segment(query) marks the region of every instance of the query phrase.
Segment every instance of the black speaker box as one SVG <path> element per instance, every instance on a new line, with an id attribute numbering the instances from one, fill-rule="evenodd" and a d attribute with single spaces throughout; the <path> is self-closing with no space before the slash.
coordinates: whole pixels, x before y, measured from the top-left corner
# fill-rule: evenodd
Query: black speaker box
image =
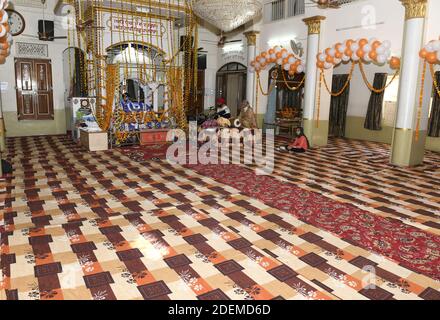
<path id="1" fill-rule="evenodd" d="M 42 20 L 38 20 L 38 31 L 39 39 L 47 41 L 47 40 L 52 41 L 53 41 L 54 35 L 54 21 Z"/>

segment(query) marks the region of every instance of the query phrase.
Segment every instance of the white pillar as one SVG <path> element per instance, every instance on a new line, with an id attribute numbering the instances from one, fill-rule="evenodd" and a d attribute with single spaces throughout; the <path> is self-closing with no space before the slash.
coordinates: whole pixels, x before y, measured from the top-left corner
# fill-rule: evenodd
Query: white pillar
<path id="1" fill-rule="evenodd" d="M 402 63 L 400 77 L 396 123 L 392 147 L 391 163 L 400 166 L 406 166 L 422 164 L 424 156 L 424 147 L 426 139 L 427 123 L 431 91 L 432 87 L 432 79 L 427 67 L 426 72 L 422 111 L 419 121 L 420 91 L 422 89 L 420 85 L 423 66 L 423 61 L 419 58 L 419 53 L 424 44 L 425 22 L 427 0 L 400 0 L 405 8 L 405 29 L 402 52 Z M 416 132 L 418 122 L 419 133 Z"/>
<path id="2" fill-rule="evenodd" d="M 256 100 L 255 94 L 256 96 L 256 74 L 250 72 L 249 68 L 250 64 L 255 58 L 257 54 L 257 35 L 260 33 L 257 31 L 251 31 L 244 33 L 247 39 L 247 61 L 248 67 L 247 71 L 246 92 L 246 99 L 254 108 Z"/>
<path id="3" fill-rule="evenodd" d="M 312 146 L 328 144 L 327 143 L 328 132 L 324 132 L 323 128 L 316 127 L 316 122 L 314 121 L 317 91 L 317 87 L 319 78 L 318 69 L 316 65 L 317 60 L 316 57 L 319 51 L 320 44 L 321 22 L 326 19 L 324 16 L 314 16 L 302 20 L 308 27 L 307 50 L 306 73 L 304 97 L 304 107 L 303 112 L 304 126 L 304 130 Z"/>

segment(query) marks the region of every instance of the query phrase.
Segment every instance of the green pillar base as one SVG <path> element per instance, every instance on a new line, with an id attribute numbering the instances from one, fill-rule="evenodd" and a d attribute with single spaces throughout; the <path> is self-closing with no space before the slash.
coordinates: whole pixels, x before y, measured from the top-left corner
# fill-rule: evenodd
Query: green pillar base
<path id="1" fill-rule="evenodd" d="M 402 129 L 396 128 L 393 143 L 391 147 L 391 164 L 404 167 L 414 166 L 422 164 L 424 160 L 425 148 L 425 144 L 427 135 L 427 131 L 420 131 L 418 140 L 416 138 L 416 134 L 415 130 L 409 129 Z"/>
<path id="2" fill-rule="evenodd" d="M 311 147 L 320 147 L 328 145 L 329 120 L 322 120 L 318 122 L 318 126 L 316 120 L 310 120 L 304 119 L 304 132 L 309 141 Z"/>

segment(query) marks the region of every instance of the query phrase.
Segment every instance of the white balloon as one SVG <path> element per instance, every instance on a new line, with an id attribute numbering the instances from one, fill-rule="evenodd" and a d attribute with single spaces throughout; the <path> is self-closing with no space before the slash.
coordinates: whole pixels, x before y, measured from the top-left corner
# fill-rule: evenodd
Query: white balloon
<path id="1" fill-rule="evenodd" d="M 367 53 L 366 56 L 365 54 L 363 60 L 366 62 L 371 62 L 372 60 Z"/>
<path id="2" fill-rule="evenodd" d="M 338 50 L 340 53 L 344 53 L 346 49 L 346 45 L 341 45 L 338 49 Z"/>
<path id="3" fill-rule="evenodd" d="M 355 52 L 359 49 L 359 44 L 357 43 L 353 43 L 351 46 L 351 50 Z"/>
<path id="4" fill-rule="evenodd" d="M 326 62 L 324 65 L 325 70 L 326 69 L 330 69 L 333 65 L 330 63 Z"/>
<path id="5" fill-rule="evenodd" d="M 0 38 L 5 36 L 6 34 L 6 28 L 4 28 L 1 24 L 0 27 Z"/>
<path id="6" fill-rule="evenodd" d="M 353 53 L 352 57 L 351 57 L 353 61 L 357 61 L 361 58 L 355 53 Z"/>
<path id="7" fill-rule="evenodd" d="M 434 46 L 432 42 L 428 43 L 425 47 L 425 49 L 429 52 L 434 52 L 435 50 L 434 51 Z"/>
<path id="8" fill-rule="evenodd" d="M 342 61 L 346 62 L 350 60 L 350 57 L 344 54 L 342 58 Z"/>
<path id="9" fill-rule="evenodd" d="M 306 61 L 304 60 L 299 60 L 301 61 L 301 65 L 305 67 L 306 65 Z"/>
<path id="10" fill-rule="evenodd" d="M 0 21 L 1 24 L 7 23 L 8 21 L 8 14 L 7 12 L 2 10 L 3 11 L 3 15 L 1 20 Z"/>
<path id="11" fill-rule="evenodd" d="M 281 51 L 281 49 L 279 46 L 275 46 L 274 50 L 276 54 L 277 53 Z"/>
<path id="12" fill-rule="evenodd" d="M 382 45 L 380 46 L 376 49 L 377 54 L 380 55 L 384 55 L 386 52 L 386 48 Z"/>
<path id="13" fill-rule="evenodd" d="M 391 47 L 391 42 L 389 40 L 385 40 L 382 44 L 386 49 L 390 49 Z"/>
<path id="14" fill-rule="evenodd" d="M 287 58 L 289 54 L 286 52 L 285 51 L 282 55 L 283 60 L 284 59 Z"/>
<path id="15" fill-rule="evenodd" d="M 276 54 L 273 54 L 270 56 L 272 60 L 275 60 L 276 58 Z"/>
<path id="16" fill-rule="evenodd" d="M 388 58 L 384 55 L 378 55 L 377 60 L 377 61 L 379 64 L 383 64 L 386 63 L 387 59 Z"/>
<path id="17" fill-rule="evenodd" d="M 435 51 L 439 51 L 440 49 L 440 40 L 435 40 L 433 43 L 433 47 Z"/>
<path id="18" fill-rule="evenodd" d="M 304 72 L 305 70 L 304 66 L 303 65 L 299 65 L 297 68 L 297 72 L 300 73 Z"/>
<path id="19" fill-rule="evenodd" d="M 288 62 L 291 64 L 295 63 L 296 59 L 293 57 L 289 57 Z"/>
<path id="20" fill-rule="evenodd" d="M 262 64 L 266 63 L 267 60 L 266 59 L 262 57 L 260 60 L 260 64 Z"/>
<path id="21" fill-rule="evenodd" d="M 255 63 L 254 68 L 257 69 L 259 69 L 261 67 L 260 63 L 256 62 Z"/>
<path id="22" fill-rule="evenodd" d="M 328 56 L 334 57 L 336 52 L 337 51 L 333 48 L 331 48 L 328 53 L 330 55 Z"/>
<path id="23" fill-rule="evenodd" d="M 319 60 L 322 62 L 326 61 L 326 55 L 322 53 L 319 55 Z"/>
<path id="24" fill-rule="evenodd" d="M 363 46 L 363 50 L 366 54 L 367 53 L 371 52 L 372 48 L 370 44 L 367 44 Z"/>
<path id="25" fill-rule="evenodd" d="M 289 71 L 290 69 L 290 64 L 285 64 L 283 68 L 284 68 L 285 71 Z"/>
<path id="26" fill-rule="evenodd" d="M 341 59 L 335 58 L 334 60 L 334 64 L 337 65 L 341 63 L 343 61 Z"/>

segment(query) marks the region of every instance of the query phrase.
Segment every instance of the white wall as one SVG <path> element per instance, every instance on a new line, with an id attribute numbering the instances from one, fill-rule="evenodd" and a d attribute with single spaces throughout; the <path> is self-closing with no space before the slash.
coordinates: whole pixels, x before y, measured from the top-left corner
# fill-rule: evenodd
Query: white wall
<path id="1" fill-rule="evenodd" d="M 37 37 L 38 27 L 38 20 L 42 18 L 42 9 L 38 8 L 15 6 L 15 10 L 21 13 L 25 19 L 26 27 L 24 31 L 21 35 L 14 37 L 14 43 L 11 48 L 11 54 L 8 58 L 5 64 L 0 66 L 0 82 L 7 83 L 7 90 L 1 92 L 2 98 L 3 110 L 6 124 L 7 136 L 58 134 L 62 134 L 66 132 L 66 123 L 64 119 L 64 95 L 65 87 L 62 74 L 63 72 L 63 52 L 67 46 L 67 40 L 56 40 L 52 42 L 39 41 Z M 52 63 L 53 91 L 55 120 L 41 120 L 37 121 L 29 120 L 17 121 L 17 111 L 15 69 L 14 59 L 16 57 L 16 42 L 20 42 L 44 44 L 48 44 L 48 58 Z M 61 28 L 62 21 L 60 17 L 54 17 L 53 12 L 56 0 L 48 0 L 45 12 L 45 20 L 55 20 L 55 36 L 66 35 L 66 31 Z"/>

